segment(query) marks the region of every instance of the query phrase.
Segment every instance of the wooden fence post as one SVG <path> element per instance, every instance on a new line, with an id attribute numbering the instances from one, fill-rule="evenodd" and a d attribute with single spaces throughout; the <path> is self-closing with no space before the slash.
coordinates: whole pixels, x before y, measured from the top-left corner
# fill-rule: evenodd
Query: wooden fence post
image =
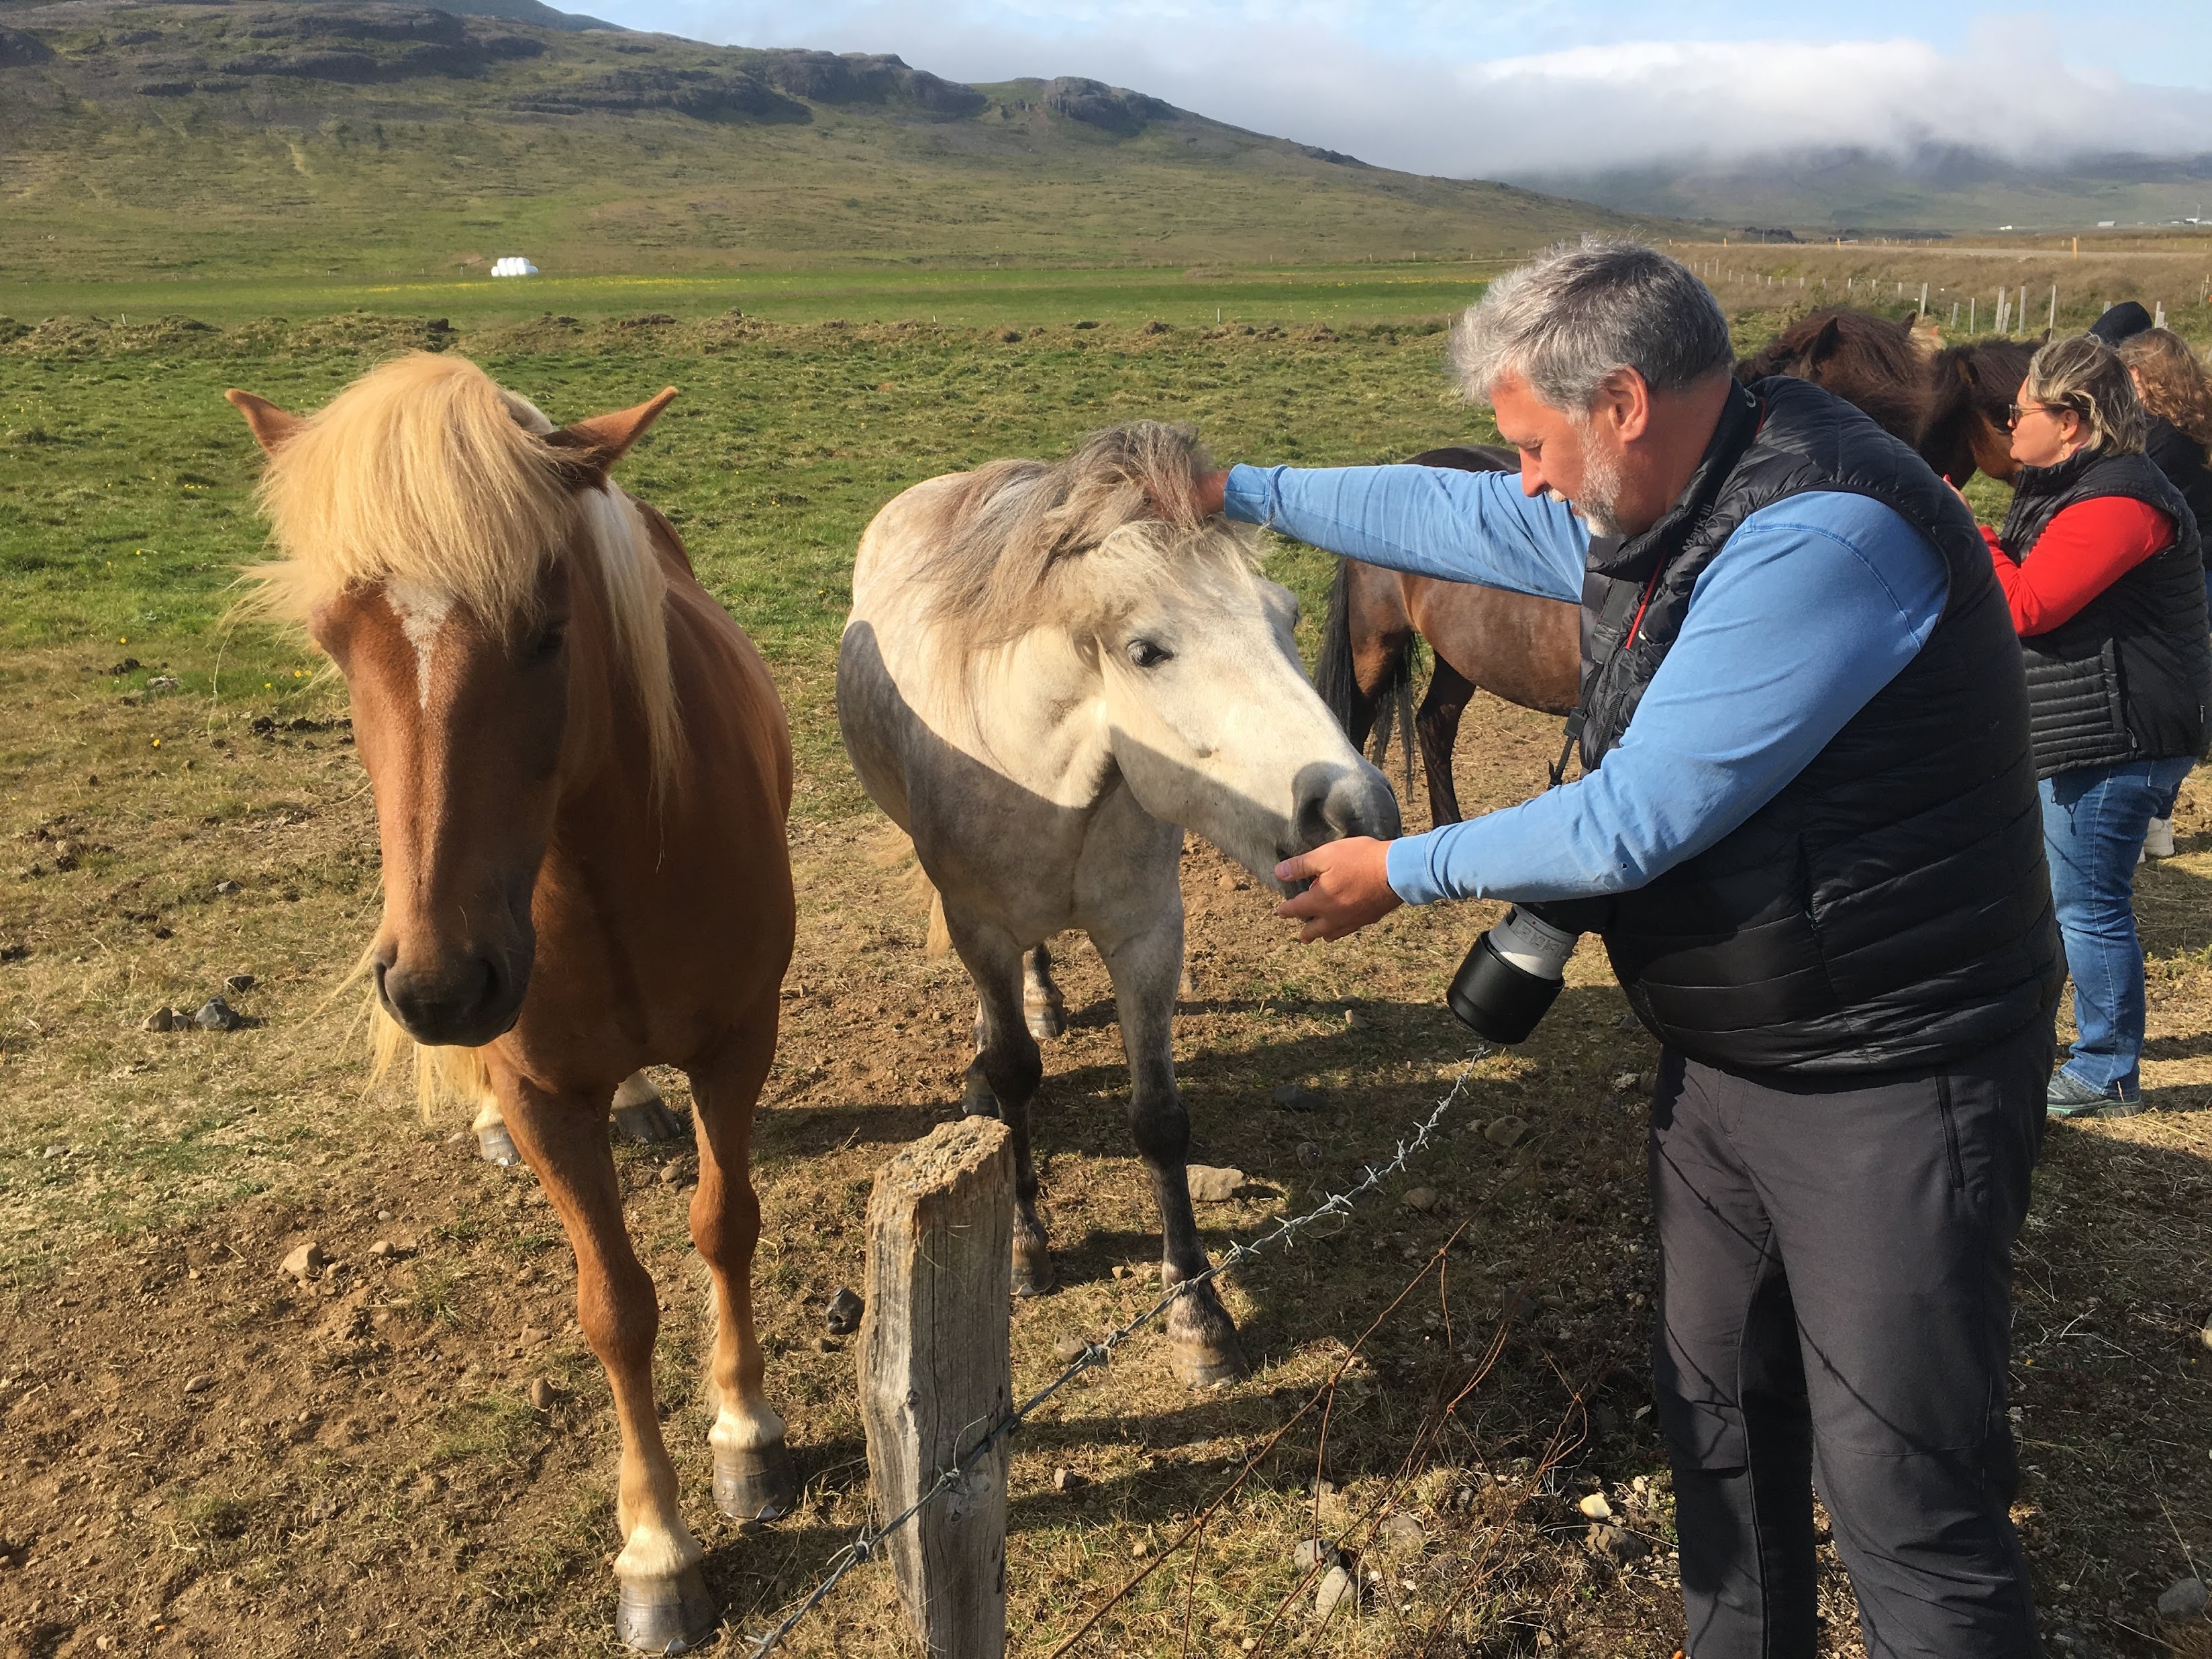
<path id="1" fill-rule="evenodd" d="M 859 1354 L 860 1394 L 878 1526 L 900 1516 L 1011 1413 L 1009 1343 L 1013 1171 L 1010 1131 L 994 1118 L 969 1117 L 942 1125 L 894 1158 L 878 1174 L 868 1207 L 867 1288 Z M 886 1542 L 908 1623 L 931 1659 L 1003 1659 L 1006 1637 L 1005 1569 L 1007 1452 L 1003 1442 L 975 1463 L 960 1485 L 939 1498 Z"/>

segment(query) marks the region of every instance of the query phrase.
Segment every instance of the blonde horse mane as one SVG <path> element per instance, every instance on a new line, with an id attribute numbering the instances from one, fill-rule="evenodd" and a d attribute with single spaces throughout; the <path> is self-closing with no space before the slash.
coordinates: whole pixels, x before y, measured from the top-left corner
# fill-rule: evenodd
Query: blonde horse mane
<path id="1" fill-rule="evenodd" d="M 529 624 L 540 571 L 571 547 L 585 550 L 607 604 L 616 657 L 629 677 L 647 724 L 656 792 L 665 785 L 679 750 L 680 735 L 664 615 L 668 580 L 635 501 L 612 484 L 577 489 L 574 457 L 545 441 L 554 427 L 541 412 L 463 357 L 415 352 L 375 368 L 313 415 L 270 458 L 258 492 L 279 556 L 243 572 L 256 589 L 250 607 L 295 625 L 345 588 L 400 580 L 450 595 L 490 627 L 519 631 Z"/>
<path id="2" fill-rule="evenodd" d="M 1057 464 L 1015 459 L 993 461 L 967 475 L 945 507 L 950 532 L 908 568 L 908 578 L 928 588 L 927 618 L 945 650 L 961 660 L 1011 642 L 1050 619 L 1069 620 L 1070 607 L 1208 574 L 1250 571 L 1257 562 L 1250 534 L 1200 514 L 1194 485 L 1212 465 L 1193 429 L 1142 421 L 1093 433 Z"/>

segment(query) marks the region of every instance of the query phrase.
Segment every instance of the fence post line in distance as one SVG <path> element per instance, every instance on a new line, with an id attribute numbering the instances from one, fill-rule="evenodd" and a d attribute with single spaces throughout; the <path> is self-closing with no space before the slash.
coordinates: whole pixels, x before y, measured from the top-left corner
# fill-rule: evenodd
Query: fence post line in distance
<path id="1" fill-rule="evenodd" d="M 866 1296 L 858 1363 L 870 1474 L 879 1527 L 906 1513 L 1011 1413 L 1010 1328 L 1013 1171 L 1011 1131 L 995 1118 L 969 1117 L 943 1125 L 897 1155 L 878 1174 L 867 1210 Z M 930 1659 L 1002 1659 L 1006 1641 L 1005 1567 L 1008 1450 L 1003 1439 L 969 1468 L 963 1479 L 885 1542 L 908 1624 Z"/>

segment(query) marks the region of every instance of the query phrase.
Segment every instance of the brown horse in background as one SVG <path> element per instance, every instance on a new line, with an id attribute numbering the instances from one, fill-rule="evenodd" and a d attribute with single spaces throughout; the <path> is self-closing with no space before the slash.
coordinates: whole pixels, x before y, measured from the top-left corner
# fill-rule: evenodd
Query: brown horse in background
<path id="1" fill-rule="evenodd" d="M 1577 605 L 1478 585 L 1407 574 L 1340 558 L 1324 622 L 1315 685 L 1358 747 L 1374 735 L 1377 763 L 1386 756 L 1393 724 L 1401 734 L 1408 789 L 1415 746 L 1425 767 L 1433 824 L 1460 821 L 1451 760 L 1462 713 L 1478 687 L 1527 708 L 1563 713 L 1575 702 L 1579 661 Z M 2005 482 L 2013 475 L 2004 418 L 2036 344 L 1993 340 L 1944 349 L 1905 322 L 1840 307 L 1824 307 L 1791 324 L 1735 369 L 1745 383 L 1780 374 L 1816 383 L 1859 408 L 1960 486 L 1978 468 Z M 1410 464 L 1480 471 L 1517 471 L 1514 451 L 1485 446 L 1441 448 L 1414 457 Z M 1415 640 L 1427 640 L 1436 661 L 1417 713 L 1413 695 Z"/>
<path id="2" fill-rule="evenodd" d="M 2026 342 L 1991 339 L 1938 350 L 1930 367 L 1930 407 L 1929 422 L 1917 447 L 1923 459 L 1952 483 L 1962 487 L 1978 470 L 2008 484 L 2017 474 L 2018 464 L 2009 455 L 2008 407 L 2017 397 L 2041 340 Z"/>
<path id="3" fill-rule="evenodd" d="M 794 904 L 784 831 L 793 775 L 784 714 L 765 667 L 743 632 L 698 584 L 667 520 L 607 479 L 675 393 L 561 429 L 465 359 L 417 354 L 377 368 L 304 419 L 244 392 L 229 392 L 270 458 L 260 493 L 281 557 L 252 571 L 267 610 L 304 625 L 347 679 L 358 746 L 378 806 L 385 902 L 368 963 L 381 1016 L 418 1045 L 417 1066 L 472 1103 L 488 1091 L 564 1225 L 576 1256 L 578 1323 L 608 1372 L 621 1433 L 617 1636 L 653 1653 L 682 1650 L 716 1622 L 656 1409 L 651 1367 L 659 1317 L 654 1284 L 630 1246 L 607 1125 L 617 1085 L 649 1063 L 680 1066 L 693 1088 L 699 1169 L 690 1230 L 714 1283 L 714 1498 L 724 1511 L 750 1521 L 785 1513 L 797 1496 L 781 1420 L 765 1401 L 749 1279 L 760 1218 L 747 1168 L 750 1119 L 776 1045 L 779 986 L 794 940 Z"/>
<path id="4" fill-rule="evenodd" d="M 1409 791 L 1413 747 L 1419 746 L 1434 825 L 1460 822 L 1451 757 L 1463 712 L 1478 686 L 1520 706 L 1564 714 L 1577 699 L 1579 665 L 1578 605 L 1500 588 L 1405 574 L 1340 557 L 1324 619 L 1315 687 L 1358 748 L 1364 748 L 1383 714 L 1373 758 L 1385 760 L 1393 722 L 1399 729 Z M 1518 471 L 1516 452 L 1492 446 L 1442 447 L 1414 457 L 1408 464 L 1478 471 Z M 1416 715 L 1412 698 L 1415 638 L 1430 642 L 1434 668 Z"/>

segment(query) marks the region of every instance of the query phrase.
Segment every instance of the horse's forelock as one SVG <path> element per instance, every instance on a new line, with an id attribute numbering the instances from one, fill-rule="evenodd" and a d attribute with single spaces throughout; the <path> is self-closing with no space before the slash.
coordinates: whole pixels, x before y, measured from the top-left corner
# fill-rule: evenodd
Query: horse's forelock
<path id="1" fill-rule="evenodd" d="M 258 491 L 280 557 L 247 570 L 253 608 L 296 624 L 343 590 L 398 582 L 461 605 L 495 629 L 519 629 L 533 617 L 540 577 L 550 562 L 577 551 L 592 568 L 606 605 L 617 655 L 633 681 L 647 718 L 657 781 L 666 778 L 679 738 L 664 618 L 667 578 L 636 503 L 611 485 L 576 491 L 560 456 L 544 439 L 554 426 L 532 404 L 500 386 L 472 362 L 416 352 L 378 367 L 346 388 L 270 457 Z"/>
<path id="2" fill-rule="evenodd" d="M 1115 541 L 1119 555 L 1088 574 L 1103 580 L 1134 558 L 1164 572 L 1206 523 L 1197 508 L 1195 484 L 1210 463 L 1191 429 L 1149 421 L 1105 429 L 1086 438 L 1061 462 L 1000 460 L 975 470 L 944 507 L 949 532 L 913 575 L 928 587 L 930 617 L 945 649 L 961 657 L 1000 646 L 1055 619 L 1071 603 L 1089 610 L 1097 598 L 1069 567 Z M 1121 537 L 1126 527 L 1158 523 L 1164 536 Z"/>

